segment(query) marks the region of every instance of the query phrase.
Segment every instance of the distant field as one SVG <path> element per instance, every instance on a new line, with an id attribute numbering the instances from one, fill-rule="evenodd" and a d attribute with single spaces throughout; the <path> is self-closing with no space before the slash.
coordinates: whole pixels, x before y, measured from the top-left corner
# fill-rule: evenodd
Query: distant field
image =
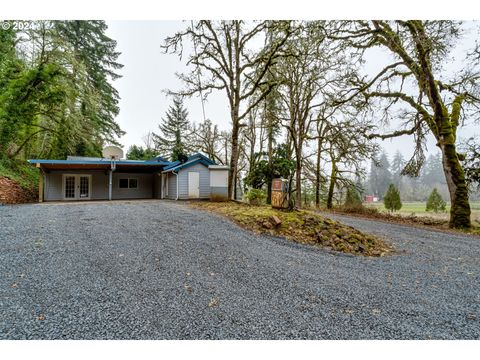
<path id="1" fill-rule="evenodd" d="M 402 207 L 400 211 L 397 212 L 400 214 L 409 215 L 413 214 L 416 216 L 428 216 L 436 218 L 445 219 L 449 219 L 450 204 L 447 204 L 447 211 L 444 213 L 425 212 L 426 202 L 404 202 Z M 480 202 L 471 202 L 472 216 L 472 220 L 473 220 L 480 224 Z M 386 211 L 382 201 L 375 203 L 371 203 L 365 204 L 365 206 L 377 208 L 381 211 Z"/>

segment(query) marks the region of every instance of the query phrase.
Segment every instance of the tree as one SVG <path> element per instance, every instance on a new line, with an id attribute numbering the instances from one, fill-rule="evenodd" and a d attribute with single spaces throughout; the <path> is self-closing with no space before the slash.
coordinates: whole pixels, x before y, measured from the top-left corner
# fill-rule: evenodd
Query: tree
<path id="1" fill-rule="evenodd" d="M 155 154 L 152 149 L 148 148 L 143 148 L 142 146 L 132 145 L 128 150 L 126 156 L 127 160 L 149 160 L 155 157 Z"/>
<path id="2" fill-rule="evenodd" d="M 385 194 L 387 190 L 390 183 L 392 183 L 392 175 L 389 169 L 390 168 L 390 164 L 387 153 L 383 149 L 378 159 L 373 159 L 371 163 L 370 171 L 369 184 L 371 190 L 374 195 L 380 198 Z"/>
<path id="3" fill-rule="evenodd" d="M 402 205 L 400 198 L 400 194 L 398 190 L 395 186 L 394 184 L 390 184 L 386 193 L 385 193 L 383 202 L 386 209 L 393 212 L 401 209 Z"/>
<path id="4" fill-rule="evenodd" d="M 390 166 L 390 172 L 392 177 L 392 181 L 397 188 L 399 187 L 402 179 L 402 170 L 404 169 L 405 165 L 405 161 L 403 156 L 401 152 L 397 150 L 395 153 Z"/>
<path id="5" fill-rule="evenodd" d="M 266 75 L 269 69 L 282 54 L 284 44 L 293 31 L 288 21 L 266 21 L 256 22 L 251 25 L 239 20 L 215 22 L 204 20 L 195 23 L 173 36 L 166 38 L 163 47 L 166 52 L 178 53 L 181 57 L 184 51 L 183 40 L 190 38 L 193 42 L 195 51 L 189 54 L 187 64 L 196 67 L 188 74 L 178 74 L 179 78 L 187 87 L 183 90 L 175 92 L 169 91 L 181 96 L 191 96 L 198 93 L 202 96 L 206 96 L 213 90 L 224 91 L 228 99 L 232 127 L 231 134 L 230 171 L 228 179 L 228 192 L 230 198 L 234 198 L 235 185 L 238 173 L 239 143 L 240 128 L 246 125 L 242 121 L 248 114 L 252 108 L 262 101 L 275 85 L 267 80 Z M 253 44 L 267 34 L 271 34 L 273 40 L 260 51 L 253 51 Z M 248 103 L 253 94 L 257 94 L 256 101 Z"/>
<path id="6" fill-rule="evenodd" d="M 117 144 L 116 139 L 124 133 L 114 119 L 118 112 L 118 95 L 111 82 L 120 76 L 114 72 L 122 66 L 116 62 L 119 53 L 115 51 L 116 42 L 105 35 L 106 27 L 105 23 L 100 21 L 36 21 L 33 27 L 20 31 L 0 30 L 0 128 L 0 155 L 15 158 L 45 157 L 62 158 L 74 154 L 92 156 L 99 156 L 105 141 Z"/>
<path id="7" fill-rule="evenodd" d="M 422 21 L 418 20 L 386 21 L 376 20 L 372 21 L 334 22 L 329 30 L 330 38 L 343 42 L 357 51 L 361 58 L 367 49 L 378 47 L 387 50 L 394 60 L 368 80 L 359 76 L 350 92 L 345 92 L 343 102 L 357 101 L 368 109 L 376 104 L 380 105 L 384 121 L 396 120 L 402 124 L 399 129 L 389 133 L 372 133 L 369 137 L 384 139 L 405 135 L 415 136 L 416 147 L 413 155 L 402 173 L 417 176 L 424 160 L 423 143 L 427 133 L 433 135 L 442 154 L 442 164 L 450 194 L 451 206 L 449 226 L 453 228 L 467 228 L 471 226 L 470 217 L 471 213 L 464 170 L 460 162 L 463 156 L 457 152 L 457 128 L 463 124 L 470 112 L 476 110 L 480 101 L 478 82 L 480 75 L 478 69 L 478 62 L 466 64 L 462 70 L 448 79 L 440 73 L 442 63 L 448 60 L 449 52 L 460 38 L 462 33 L 461 23 L 452 21 Z M 396 111 L 391 111 L 392 107 L 396 107 Z"/>
<path id="8" fill-rule="evenodd" d="M 365 133 L 371 125 L 365 124 L 354 118 L 350 119 L 342 119 L 342 121 L 330 122 L 329 126 L 329 130 L 325 135 L 325 140 L 327 147 L 326 151 L 329 157 L 331 168 L 327 198 L 327 209 L 333 208 L 333 199 L 335 190 L 335 186 L 342 185 L 339 187 L 349 187 L 354 185 L 354 178 L 363 175 L 363 162 L 366 157 L 370 156 L 377 151 L 377 146 L 366 138 L 358 135 L 360 133 Z"/>
<path id="9" fill-rule="evenodd" d="M 187 148 L 186 143 L 186 139 L 189 128 L 188 113 L 183 104 L 183 100 L 179 97 L 175 97 L 173 101 L 166 113 L 166 118 L 162 118 L 162 121 L 159 125 L 160 134 L 153 133 L 153 143 L 154 141 L 156 151 L 163 155 L 167 155 L 168 154 L 172 161 L 178 160 L 180 155 L 185 154 Z"/>
<path id="10" fill-rule="evenodd" d="M 248 175 L 245 179 L 245 185 L 256 189 L 260 189 L 265 185 L 271 183 L 271 179 L 278 178 L 291 179 L 294 172 L 295 162 L 288 154 L 288 150 L 286 144 L 280 144 L 274 149 L 272 158 L 269 160 L 262 159 L 256 162 L 254 167 L 250 171 Z M 260 158 L 266 153 L 259 153 L 255 155 Z"/>
<path id="11" fill-rule="evenodd" d="M 480 143 L 473 137 L 467 140 L 463 145 L 463 149 L 466 155 L 464 160 L 464 164 L 465 172 L 468 183 L 471 187 L 476 185 L 480 189 Z"/>
<path id="12" fill-rule="evenodd" d="M 220 131 L 219 130 L 217 125 L 212 123 L 208 118 L 205 121 L 198 124 L 192 124 L 191 139 L 192 147 L 197 151 L 203 152 L 211 159 L 221 164 L 226 164 L 227 162 L 224 156 L 222 156 L 222 149 L 227 147 L 224 141 L 225 134 Z"/>
<path id="13" fill-rule="evenodd" d="M 346 207 L 354 208 L 362 205 L 362 199 L 359 192 L 356 187 L 351 185 L 347 187 L 346 197 L 344 205 Z"/>
<path id="14" fill-rule="evenodd" d="M 427 201 L 426 206 L 426 212 L 433 211 L 436 213 L 440 211 L 442 211 L 442 212 L 446 210 L 446 203 L 438 192 L 436 188 L 434 188 L 431 193 Z"/>
<path id="15" fill-rule="evenodd" d="M 281 103 L 283 125 L 288 132 L 288 137 L 291 143 L 296 162 L 295 175 L 295 184 L 296 204 L 300 207 L 302 198 L 302 191 L 303 169 L 305 156 L 304 152 L 309 140 L 317 138 L 312 133 L 316 130 L 321 132 L 322 123 L 326 118 L 328 98 L 327 89 L 332 88 L 337 81 L 337 77 L 341 76 L 340 67 L 345 62 L 343 54 L 335 47 L 319 32 L 316 22 L 301 23 L 297 26 L 301 31 L 294 33 L 286 43 L 286 48 L 290 56 L 281 59 L 276 63 L 275 74 L 280 83 L 278 90 L 279 98 Z M 323 151 L 320 147 L 318 151 Z"/>

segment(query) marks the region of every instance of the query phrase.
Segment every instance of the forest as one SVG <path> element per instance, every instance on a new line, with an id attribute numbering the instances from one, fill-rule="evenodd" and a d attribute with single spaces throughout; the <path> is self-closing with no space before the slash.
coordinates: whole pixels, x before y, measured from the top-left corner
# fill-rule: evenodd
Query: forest
<path id="1" fill-rule="evenodd" d="M 270 185 L 274 177 L 288 178 L 291 197 L 296 206 L 336 206 L 349 191 L 383 196 L 386 185 L 380 184 L 378 173 L 389 171 L 382 179 L 405 189 L 404 196 L 413 198 L 426 197 L 413 182 L 435 172 L 435 180 L 444 184 L 443 194 L 450 203 L 450 228 L 467 228 L 471 226 L 470 200 L 478 188 L 480 176 L 480 141 L 472 131 L 468 137 L 456 136 L 461 128 L 479 126 L 480 46 L 474 43 L 453 61 L 453 50 L 463 47 L 467 31 L 479 32 L 477 24 L 452 21 L 215 21 L 184 22 L 184 30 L 159 41 L 165 54 L 177 54 L 190 70 L 177 75 L 183 86 L 177 89 L 166 89 L 172 103 L 164 117 L 158 120 L 158 130 L 146 135 L 143 143 L 129 149 L 128 157 L 132 159 L 147 158 L 159 155 L 175 159 L 180 155 L 200 151 L 221 164 L 229 165 L 229 196 L 236 199 L 243 190 L 259 190 L 270 201 Z M 64 158 L 68 155 L 99 156 L 103 144 L 117 144 L 123 132 L 115 121 L 120 97 L 113 84 L 121 72 L 115 40 L 105 35 L 106 23 L 101 21 L 39 21 L 27 30 L 0 30 L 0 162 L 7 167 L 29 158 Z M 210 118 L 190 119 L 183 99 L 197 96 L 203 103 L 213 91 L 223 94 L 229 105 L 229 130 L 221 130 Z M 387 165 L 380 141 L 403 136 L 411 140 L 410 158 L 392 153 Z M 385 54 L 376 69 L 367 66 L 378 51 Z M 426 149 L 429 136 L 436 140 L 436 149 Z M 431 191 L 432 182 L 422 183 Z"/>

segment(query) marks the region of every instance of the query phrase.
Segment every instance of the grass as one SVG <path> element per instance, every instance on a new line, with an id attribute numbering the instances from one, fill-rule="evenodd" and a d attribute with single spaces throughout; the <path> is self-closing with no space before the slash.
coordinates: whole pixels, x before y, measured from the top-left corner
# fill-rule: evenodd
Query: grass
<path id="1" fill-rule="evenodd" d="M 361 232 L 355 229 L 324 217 L 314 212 L 305 210 L 289 211 L 277 210 L 265 205 L 256 206 L 237 202 L 190 202 L 191 206 L 216 213 L 225 216 L 246 229 L 259 233 L 282 237 L 300 243 L 323 247 L 336 251 L 367 256 L 382 256 L 392 251 L 392 247 L 380 239 L 372 235 Z"/>
<path id="2" fill-rule="evenodd" d="M 450 204 L 447 204 L 447 208 L 446 212 L 441 212 L 437 213 L 433 212 L 425 212 L 426 202 L 404 202 L 401 209 L 396 213 L 403 216 L 429 217 L 436 219 L 448 221 L 449 219 Z M 471 202 L 471 206 L 472 214 L 471 216 L 472 222 L 475 226 L 480 226 L 480 202 Z M 382 212 L 388 212 L 385 208 L 382 202 L 376 203 L 368 203 L 364 205 L 367 207 L 375 208 Z"/>

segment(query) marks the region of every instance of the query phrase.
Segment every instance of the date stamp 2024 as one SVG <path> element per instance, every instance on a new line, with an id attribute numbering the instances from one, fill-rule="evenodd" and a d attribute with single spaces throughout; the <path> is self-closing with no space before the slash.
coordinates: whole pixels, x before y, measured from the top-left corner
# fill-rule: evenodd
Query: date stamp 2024
<path id="1" fill-rule="evenodd" d="M 0 20 L 0 28 L 4 30 L 7 30 L 12 29 L 16 31 L 29 30 L 36 30 L 40 28 L 41 27 L 50 27 L 50 26 L 47 22 L 41 21 L 19 20 Z"/>

